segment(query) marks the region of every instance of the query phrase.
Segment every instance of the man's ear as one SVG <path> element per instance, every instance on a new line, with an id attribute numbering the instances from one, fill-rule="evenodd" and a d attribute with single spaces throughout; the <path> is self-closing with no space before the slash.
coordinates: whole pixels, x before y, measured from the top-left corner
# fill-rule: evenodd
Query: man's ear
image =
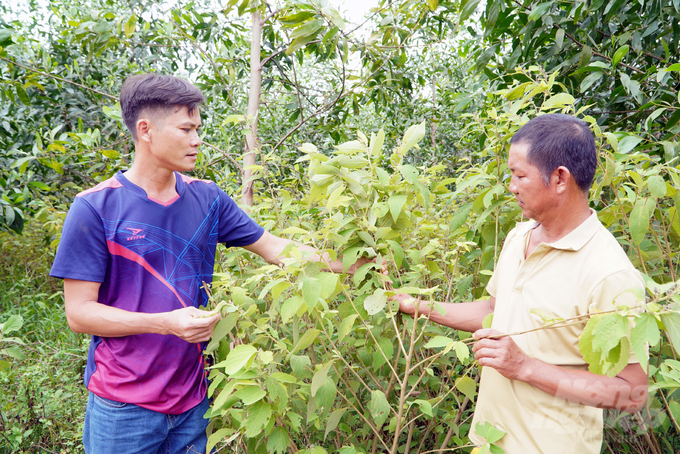
<path id="1" fill-rule="evenodd" d="M 151 120 L 147 117 L 142 117 L 137 120 L 136 127 L 138 140 L 146 142 L 151 142 L 151 130 L 153 125 Z"/>
<path id="2" fill-rule="evenodd" d="M 557 193 L 560 194 L 566 192 L 570 185 L 574 183 L 572 174 L 567 167 L 560 166 L 552 172 L 551 178 L 555 186 Z"/>

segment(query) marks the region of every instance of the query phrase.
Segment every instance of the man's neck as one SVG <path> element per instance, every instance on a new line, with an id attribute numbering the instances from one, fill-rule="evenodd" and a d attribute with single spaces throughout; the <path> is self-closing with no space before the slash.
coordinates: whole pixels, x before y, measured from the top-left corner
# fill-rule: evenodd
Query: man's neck
<path id="1" fill-rule="evenodd" d="M 586 198 L 582 203 L 567 204 L 560 207 L 556 213 L 540 221 L 540 225 L 536 230 L 540 230 L 541 242 L 549 243 L 553 243 L 568 235 L 585 221 L 592 214 Z"/>
<path id="2" fill-rule="evenodd" d="M 146 166 L 136 158 L 129 170 L 125 172 L 125 176 L 130 182 L 143 189 L 146 193 L 147 197 L 159 200 L 163 202 L 167 201 L 177 196 L 175 172 L 164 169 L 153 168 L 153 166 Z"/>

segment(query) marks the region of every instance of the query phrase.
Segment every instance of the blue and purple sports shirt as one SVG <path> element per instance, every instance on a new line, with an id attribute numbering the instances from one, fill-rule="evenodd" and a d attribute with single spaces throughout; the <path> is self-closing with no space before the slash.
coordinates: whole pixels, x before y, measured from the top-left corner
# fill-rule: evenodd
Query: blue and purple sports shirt
<path id="1" fill-rule="evenodd" d="M 251 245 L 261 237 L 264 230 L 243 212 L 232 199 L 212 182 L 195 179 L 176 173 L 177 198 L 165 203 L 148 198 L 144 190 L 128 181 L 121 171 L 112 178 L 77 195 L 66 217 L 61 240 L 50 275 L 54 277 L 100 282 L 99 302 L 128 311 L 150 313 L 167 312 L 184 307 L 206 305 L 207 297 L 201 282 L 211 284 L 217 243 L 225 243 L 226 247 Z M 121 402 L 126 402 L 167 414 L 179 414 L 194 407 L 205 397 L 206 383 L 201 345 L 189 343 L 173 335 L 140 334 L 116 338 L 92 337 L 85 374 L 86 387 L 99 396 Z"/>

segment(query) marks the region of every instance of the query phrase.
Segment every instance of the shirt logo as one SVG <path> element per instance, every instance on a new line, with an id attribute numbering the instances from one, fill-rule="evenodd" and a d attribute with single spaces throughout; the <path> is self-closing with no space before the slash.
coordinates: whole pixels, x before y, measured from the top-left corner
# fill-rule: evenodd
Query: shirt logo
<path id="1" fill-rule="evenodd" d="M 134 240 L 141 239 L 145 238 L 145 235 L 140 235 L 143 229 L 138 229 L 134 228 L 126 227 L 126 229 L 131 231 L 132 235 L 126 239 L 129 241 Z"/>

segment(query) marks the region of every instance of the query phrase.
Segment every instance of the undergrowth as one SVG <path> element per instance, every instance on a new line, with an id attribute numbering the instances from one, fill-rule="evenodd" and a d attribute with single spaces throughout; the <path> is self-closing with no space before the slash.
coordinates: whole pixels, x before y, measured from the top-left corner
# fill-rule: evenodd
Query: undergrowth
<path id="1" fill-rule="evenodd" d="M 49 246 L 50 237 L 37 226 L 29 223 L 21 236 L 4 232 L 0 234 L 0 323 L 5 321 L 10 315 L 17 314 L 23 317 L 23 326 L 15 335 L 26 343 L 21 348 L 24 359 L 0 358 L 10 362 L 9 367 L 0 371 L 0 453 L 57 453 L 70 454 L 83 452 L 80 439 L 87 395 L 82 380 L 87 353 L 88 337 L 74 334 L 68 327 L 63 308 L 62 281 L 47 277 L 54 255 Z"/>

